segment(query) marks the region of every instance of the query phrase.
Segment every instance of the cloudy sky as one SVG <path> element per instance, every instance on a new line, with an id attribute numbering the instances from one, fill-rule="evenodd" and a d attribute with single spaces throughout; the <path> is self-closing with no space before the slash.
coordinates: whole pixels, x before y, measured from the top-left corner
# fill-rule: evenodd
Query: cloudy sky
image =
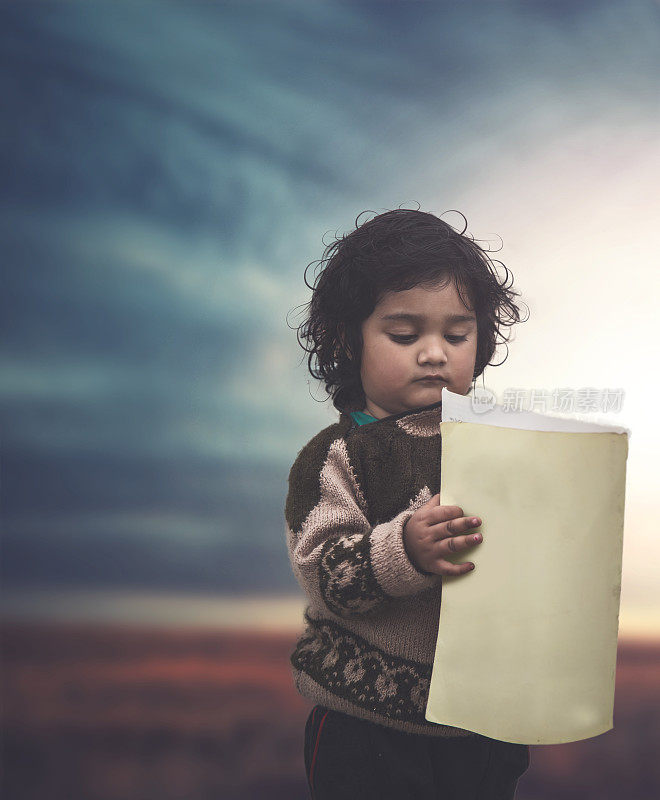
<path id="1" fill-rule="evenodd" d="M 31 2 L 2 5 L 3 175 L 1 228 L 6 266 L 2 365 L 5 581 L 10 585 L 284 594 L 297 592 L 284 545 L 283 510 L 288 470 L 302 444 L 337 417 L 320 384 L 309 377 L 293 329 L 309 296 L 302 272 L 332 238 L 352 229 L 358 213 L 406 206 L 443 214 L 457 208 L 467 216 L 469 230 L 512 270 L 531 318 L 517 330 L 504 366 L 487 368 L 484 383 L 500 394 L 507 387 L 623 388 L 623 406 L 610 421 L 631 427 L 622 603 L 660 613 L 660 591 L 652 563 L 660 554 L 655 520 L 658 445 L 656 356 L 660 153 L 660 5 L 656 2 L 388 2 Z"/>

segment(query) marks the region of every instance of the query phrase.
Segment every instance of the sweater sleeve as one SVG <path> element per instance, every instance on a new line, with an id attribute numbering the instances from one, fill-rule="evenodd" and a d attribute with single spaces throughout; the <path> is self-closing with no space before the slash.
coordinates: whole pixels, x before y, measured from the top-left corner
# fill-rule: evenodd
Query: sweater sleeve
<path id="1" fill-rule="evenodd" d="M 403 545 L 403 527 L 416 510 L 430 498 L 420 495 L 391 520 L 372 527 L 365 516 L 366 505 L 349 460 L 344 439 L 340 437 L 331 442 L 321 466 L 309 474 L 310 462 L 302 451 L 291 469 L 286 507 L 287 535 L 290 559 L 296 578 L 309 597 L 320 599 L 332 613 L 344 617 L 358 616 L 374 612 L 395 599 L 409 596 L 441 584 L 441 576 L 420 573 L 409 559 Z"/>

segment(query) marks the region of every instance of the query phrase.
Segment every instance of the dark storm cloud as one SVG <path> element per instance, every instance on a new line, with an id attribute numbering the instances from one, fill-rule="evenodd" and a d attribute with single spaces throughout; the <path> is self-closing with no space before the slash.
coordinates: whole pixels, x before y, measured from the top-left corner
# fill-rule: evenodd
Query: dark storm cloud
<path id="1" fill-rule="evenodd" d="M 208 225 L 228 243 L 240 233 L 246 195 L 236 160 L 247 157 L 269 164 L 271 169 L 332 186 L 337 174 L 302 149 L 288 147 L 284 135 L 293 133 L 293 119 L 285 120 L 279 138 L 273 126 L 274 99 L 256 92 L 248 115 L 228 113 L 234 99 L 231 83 L 240 72 L 235 64 L 225 72 L 221 26 L 213 49 L 210 44 L 198 53 L 187 51 L 186 26 L 195 34 L 195 14 L 183 16 L 184 28 L 167 31 L 176 38 L 170 51 L 166 39 L 158 43 L 136 41 L 132 50 L 121 34 L 131 32 L 131 22 L 144 25 L 149 13 L 177 17 L 182 11 L 162 5 L 131 8 L 100 3 L 90 8 L 76 3 L 57 6 L 57 13 L 42 15 L 31 5 L 22 10 L 5 8 L 3 31 L 6 73 L 16 77 L 5 80 L 6 100 L 14 112 L 6 118 L 9 149 L 7 190 L 17 201 L 51 202 L 107 204 L 137 213 L 155 213 L 177 227 Z M 240 80 L 249 85 L 250 75 Z"/>
<path id="2" fill-rule="evenodd" d="M 162 457 L 104 455 L 70 452 L 63 456 L 5 446 L 3 455 L 5 500 L 3 542 L 4 578 L 11 585 L 72 585 L 80 587 L 111 586 L 228 591 L 290 591 L 296 587 L 275 521 L 281 516 L 281 500 L 287 477 L 267 464 L 243 464 L 219 458 L 181 457 L 175 463 Z"/>

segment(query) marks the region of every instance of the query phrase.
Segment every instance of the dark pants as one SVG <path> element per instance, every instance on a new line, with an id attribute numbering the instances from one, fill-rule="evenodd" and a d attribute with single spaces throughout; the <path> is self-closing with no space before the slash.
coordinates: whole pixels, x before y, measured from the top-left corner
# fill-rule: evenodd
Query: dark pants
<path id="1" fill-rule="evenodd" d="M 469 737 L 444 737 L 405 733 L 316 705 L 312 710 L 306 722 L 304 756 L 312 800 L 453 800 L 514 800 L 518 778 L 529 768 L 529 745 L 506 743 L 477 734 Z"/>

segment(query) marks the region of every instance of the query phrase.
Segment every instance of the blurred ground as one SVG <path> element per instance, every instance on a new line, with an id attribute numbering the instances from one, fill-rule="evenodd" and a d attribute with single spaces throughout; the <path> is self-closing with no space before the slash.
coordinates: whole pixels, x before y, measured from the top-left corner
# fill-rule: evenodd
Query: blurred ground
<path id="1" fill-rule="evenodd" d="M 214 631 L 194 631 L 24 622 L 3 625 L 3 799 L 10 800 L 221 800 L 303 800 L 308 797 L 302 756 L 304 724 L 311 705 L 297 694 L 292 684 L 288 659 L 297 635 Z M 646 800 L 660 793 L 660 643 L 627 641 L 619 644 L 613 731 L 579 743 L 531 747 L 531 767 L 519 783 L 517 800 Z"/>

